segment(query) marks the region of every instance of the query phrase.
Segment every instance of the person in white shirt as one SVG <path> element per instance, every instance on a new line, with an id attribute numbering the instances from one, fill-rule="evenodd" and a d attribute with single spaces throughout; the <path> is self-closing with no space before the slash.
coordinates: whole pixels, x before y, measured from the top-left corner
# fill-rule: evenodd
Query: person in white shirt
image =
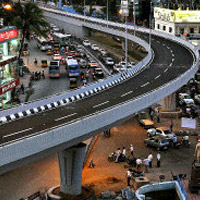
<path id="1" fill-rule="evenodd" d="M 116 163 L 119 162 L 119 158 L 121 153 L 121 151 L 119 147 L 118 150 L 116 152 L 116 160 L 115 161 Z"/>
<path id="2" fill-rule="evenodd" d="M 153 157 L 152 153 L 149 153 L 148 157 L 149 163 L 149 167 L 152 168 L 152 165 Z"/>
<path id="3" fill-rule="evenodd" d="M 142 160 L 139 158 L 137 159 L 136 160 L 136 171 L 139 172 L 141 171 Z"/>
<path id="4" fill-rule="evenodd" d="M 157 154 L 157 167 L 160 167 L 160 162 L 161 156 L 159 151 Z"/>
<path id="5" fill-rule="evenodd" d="M 133 157 L 134 155 L 134 148 L 132 143 L 130 146 L 130 152 Z"/>
<path id="6" fill-rule="evenodd" d="M 130 170 L 128 170 L 127 173 L 127 186 L 130 186 L 131 177 L 132 175 Z"/>
<path id="7" fill-rule="evenodd" d="M 127 148 L 123 147 L 122 152 L 123 155 L 126 159 L 126 149 Z"/>

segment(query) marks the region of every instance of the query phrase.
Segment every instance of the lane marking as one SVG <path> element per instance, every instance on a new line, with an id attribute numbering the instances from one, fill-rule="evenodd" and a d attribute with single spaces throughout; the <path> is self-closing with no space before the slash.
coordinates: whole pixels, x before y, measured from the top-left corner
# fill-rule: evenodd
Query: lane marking
<path id="1" fill-rule="evenodd" d="M 26 132 L 33 129 L 34 128 L 30 128 L 26 129 L 19 131 L 13 133 L 8 135 L 3 136 L 3 138 L 9 137 L 22 133 Z"/>
<path id="2" fill-rule="evenodd" d="M 154 78 L 157 79 L 162 75 L 159 75 Z"/>
<path id="3" fill-rule="evenodd" d="M 78 113 L 75 113 L 62 117 L 55 119 L 55 121 L 60 121 L 60 120 L 68 118 L 77 114 Z"/>
<path id="4" fill-rule="evenodd" d="M 95 108 L 96 108 L 108 103 L 110 102 L 108 101 L 101 103 L 94 106 L 92 107 Z"/>
<path id="5" fill-rule="evenodd" d="M 156 42 L 160 44 L 160 41 L 158 41 Z"/>
<path id="6" fill-rule="evenodd" d="M 168 71 L 168 68 L 167 68 L 163 71 L 166 72 Z"/>
<path id="7" fill-rule="evenodd" d="M 148 82 L 146 83 L 141 86 L 142 87 L 144 87 L 150 83 Z"/>
<path id="8" fill-rule="evenodd" d="M 124 97 L 132 93 L 134 91 L 130 91 L 126 93 L 125 92 L 122 96 L 121 94 L 121 97 Z"/>
<path id="9" fill-rule="evenodd" d="M 163 46 L 166 46 L 165 42 L 164 44 L 163 42 Z"/>
<path id="10" fill-rule="evenodd" d="M 173 50 L 171 50 L 171 53 L 173 53 Z"/>
<path id="11" fill-rule="evenodd" d="M 170 49 L 169 45 L 168 47 L 167 45 L 167 49 Z"/>
<path id="12" fill-rule="evenodd" d="M 174 58 L 173 57 L 172 62 L 174 62 Z"/>
<path id="13" fill-rule="evenodd" d="M 174 54 L 172 54 L 172 57 L 174 57 Z"/>
<path id="14" fill-rule="evenodd" d="M 169 67 L 170 65 L 170 68 L 173 64 L 174 63 L 170 63 Z"/>

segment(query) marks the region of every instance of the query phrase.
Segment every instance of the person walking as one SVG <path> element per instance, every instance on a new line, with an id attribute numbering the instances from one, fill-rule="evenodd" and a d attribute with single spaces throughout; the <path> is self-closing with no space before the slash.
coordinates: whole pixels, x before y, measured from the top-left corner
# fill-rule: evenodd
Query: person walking
<path id="1" fill-rule="evenodd" d="M 173 120 L 171 118 L 171 122 L 170 127 L 171 132 L 173 132 Z"/>
<path id="2" fill-rule="evenodd" d="M 122 150 L 122 154 L 124 158 L 125 160 L 126 158 L 126 148 L 124 146 Z"/>
<path id="3" fill-rule="evenodd" d="M 119 158 L 121 154 L 121 151 L 119 147 L 116 152 L 116 158 L 115 163 L 118 163 L 119 162 Z"/>
<path id="4" fill-rule="evenodd" d="M 145 172 L 148 173 L 149 161 L 149 159 L 147 157 L 145 160 L 144 158 L 144 162 L 143 160 L 145 168 Z"/>
<path id="5" fill-rule="evenodd" d="M 157 123 L 160 123 L 160 113 L 158 109 L 157 114 Z"/>
<path id="6" fill-rule="evenodd" d="M 22 82 L 21 87 L 22 94 L 24 94 L 24 86 Z"/>
<path id="7" fill-rule="evenodd" d="M 160 166 L 160 162 L 161 156 L 159 151 L 157 154 L 157 165 L 158 169 Z"/>
<path id="8" fill-rule="evenodd" d="M 141 169 L 142 161 L 139 157 L 137 160 L 136 158 L 136 170 L 137 172 L 141 172 Z"/>
<path id="9" fill-rule="evenodd" d="M 130 169 L 129 168 L 126 175 L 127 177 L 127 186 L 130 186 L 131 177 L 132 177 Z"/>
<path id="10" fill-rule="evenodd" d="M 45 78 L 44 69 L 43 71 L 42 69 L 42 74 L 41 75 L 44 80 Z"/>
<path id="11" fill-rule="evenodd" d="M 134 157 L 134 148 L 132 143 L 130 146 L 130 152 L 133 157 Z"/>
<path id="12" fill-rule="evenodd" d="M 35 57 L 34 64 L 35 65 L 37 65 L 37 59 Z"/>
<path id="13" fill-rule="evenodd" d="M 148 157 L 149 161 L 149 167 L 152 168 L 152 165 L 153 157 L 152 153 L 149 153 Z"/>

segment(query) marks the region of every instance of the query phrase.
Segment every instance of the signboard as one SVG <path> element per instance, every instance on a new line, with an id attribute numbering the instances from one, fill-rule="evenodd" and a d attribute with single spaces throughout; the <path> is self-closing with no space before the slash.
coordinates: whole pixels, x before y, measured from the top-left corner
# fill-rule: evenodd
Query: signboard
<path id="1" fill-rule="evenodd" d="M 0 87 L 0 95 L 1 95 L 13 89 L 18 86 L 20 81 L 18 80 L 20 79 L 16 79 Z"/>
<path id="2" fill-rule="evenodd" d="M 179 10 L 181 9 L 176 10 L 172 10 L 163 8 L 155 7 L 154 10 L 154 18 L 157 19 L 164 21 L 166 21 L 178 23 L 200 23 L 200 11 L 196 10 Z"/>
<path id="3" fill-rule="evenodd" d="M 189 128 L 194 129 L 196 129 L 196 120 L 195 119 L 182 117 L 181 120 L 181 127 Z"/>
<path id="4" fill-rule="evenodd" d="M 128 4 L 128 0 L 121 0 L 121 12 L 122 16 L 129 16 L 129 9 Z"/>
<path id="5" fill-rule="evenodd" d="M 15 29 L 8 31 L 4 32 L 0 32 L 0 42 L 1 42 L 11 39 L 18 37 L 18 33 L 17 29 Z"/>

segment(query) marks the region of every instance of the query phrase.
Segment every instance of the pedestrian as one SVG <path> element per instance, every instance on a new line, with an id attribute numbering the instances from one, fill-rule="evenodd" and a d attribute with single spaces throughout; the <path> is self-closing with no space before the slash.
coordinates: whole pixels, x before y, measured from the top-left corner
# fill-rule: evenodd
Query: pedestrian
<path id="1" fill-rule="evenodd" d="M 150 152 L 148 156 L 149 162 L 149 167 L 152 168 L 152 166 L 153 156 L 151 152 Z"/>
<path id="2" fill-rule="evenodd" d="M 94 162 L 93 164 L 93 159 L 91 159 L 89 164 L 89 168 L 94 168 L 95 166 Z"/>
<path id="3" fill-rule="evenodd" d="M 173 147 L 175 147 L 177 142 L 178 142 L 178 141 L 176 134 L 173 138 Z"/>
<path id="4" fill-rule="evenodd" d="M 134 148 L 132 143 L 130 146 L 130 152 L 133 157 L 134 157 Z"/>
<path id="5" fill-rule="evenodd" d="M 160 113 L 158 109 L 157 114 L 157 123 L 160 123 Z"/>
<path id="6" fill-rule="evenodd" d="M 38 80 L 38 72 L 36 70 L 35 75 L 35 80 Z"/>
<path id="7" fill-rule="evenodd" d="M 22 82 L 21 87 L 22 94 L 24 94 L 24 86 Z"/>
<path id="8" fill-rule="evenodd" d="M 145 172 L 148 173 L 149 161 L 149 159 L 147 157 L 145 160 L 144 158 L 144 162 L 143 160 L 145 168 Z"/>
<path id="9" fill-rule="evenodd" d="M 151 109 L 150 114 L 150 119 L 153 121 L 154 112 L 153 109 Z"/>
<path id="10" fill-rule="evenodd" d="M 119 158 L 121 154 L 121 151 L 119 147 L 116 152 L 116 158 L 115 163 L 118 163 L 119 162 Z"/>
<path id="11" fill-rule="evenodd" d="M 41 78 L 41 72 L 39 70 L 38 77 L 39 81 Z"/>
<path id="12" fill-rule="evenodd" d="M 136 170 L 137 172 L 141 172 L 141 169 L 142 161 L 139 157 L 137 160 L 136 158 Z"/>
<path id="13" fill-rule="evenodd" d="M 37 65 L 37 59 L 35 57 L 34 64 L 35 65 Z"/>
<path id="14" fill-rule="evenodd" d="M 42 72 L 42 78 L 45 79 L 44 69 Z"/>
<path id="15" fill-rule="evenodd" d="M 126 159 L 126 149 L 127 148 L 123 147 L 122 152 L 123 157 Z"/>
<path id="16" fill-rule="evenodd" d="M 157 165 L 158 169 L 160 166 L 160 162 L 161 156 L 159 151 L 157 154 Z"/>
<path id="17" fill-rule="evenodd" d="M 31 88 L 32 86 L 32 81 L 30 79 L 28 87 Z"/>
<path id="18" fill-rule="evenodd" d="M 173 120 L 171 118 L 171 122 L 170 127 L 171 132 L 173 132 Z"/>
<path id="19" fill-rule="evenodd" d="M 127 175 L 127 186 L 130 186 L 131 177 L 131 175 L 132 177 L 131 172 L 129 168 L 126 175 Z"/>

